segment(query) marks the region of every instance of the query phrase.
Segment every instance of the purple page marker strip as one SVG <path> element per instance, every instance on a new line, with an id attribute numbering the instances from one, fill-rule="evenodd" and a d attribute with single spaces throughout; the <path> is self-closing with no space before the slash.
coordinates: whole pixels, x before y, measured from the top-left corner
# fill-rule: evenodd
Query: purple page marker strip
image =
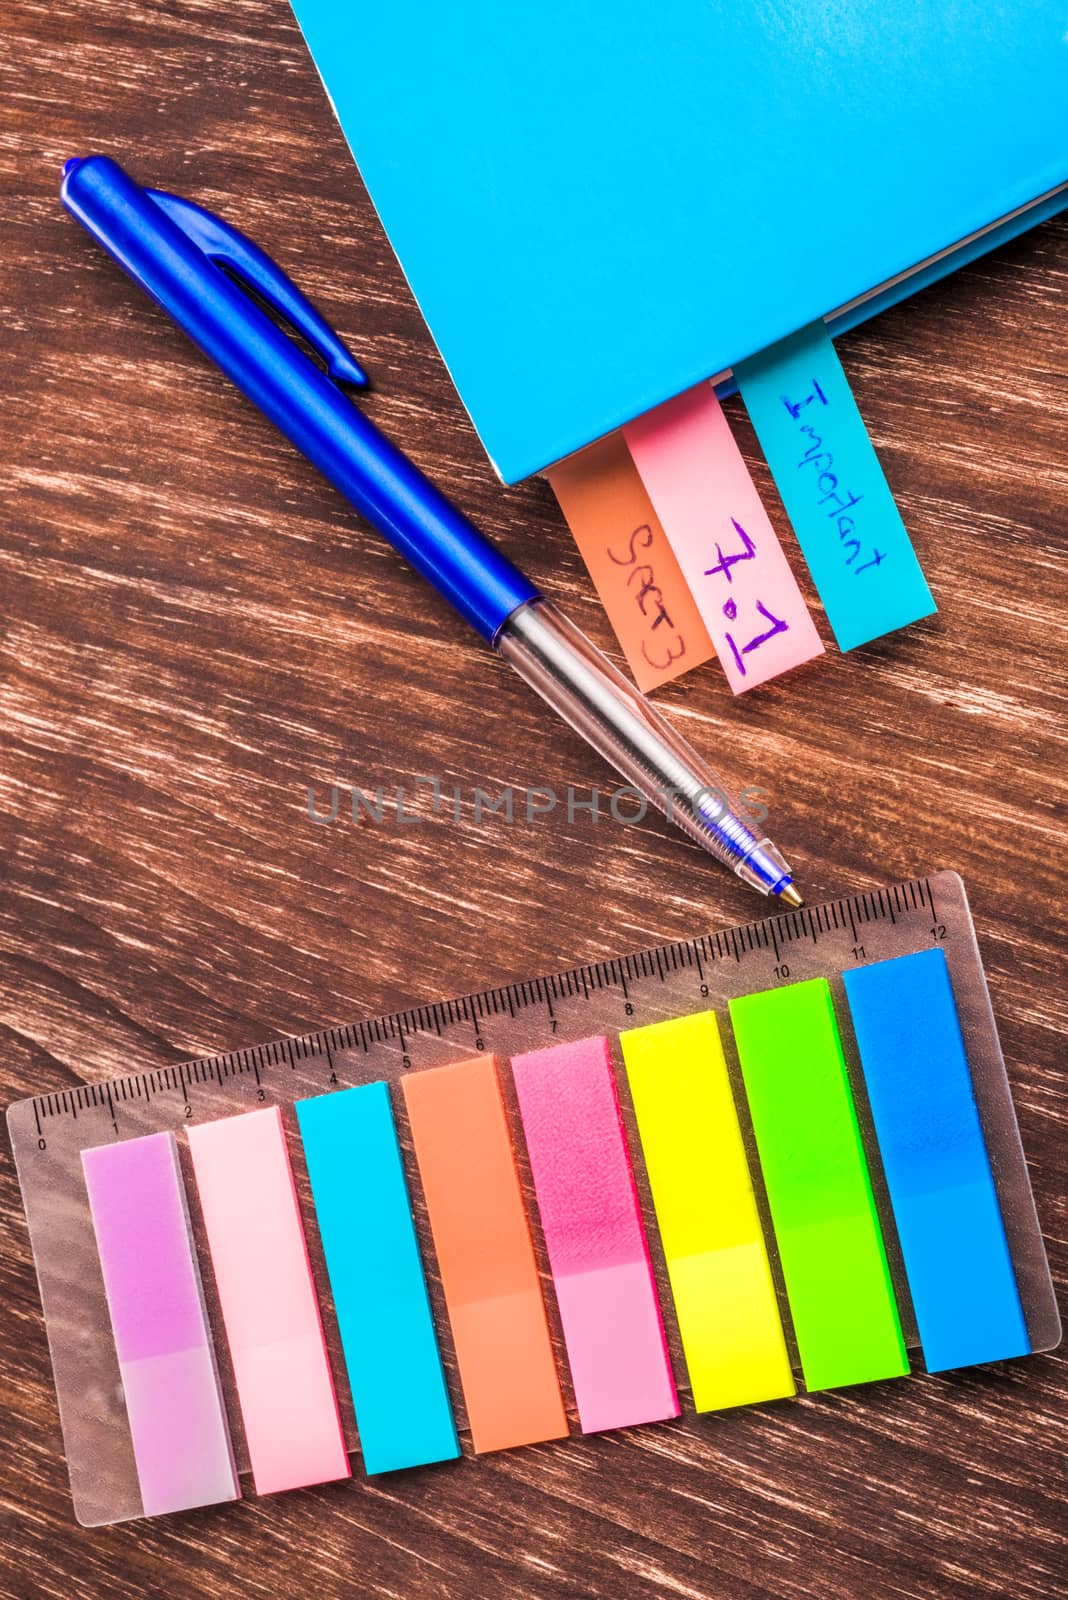
<path id="1" fill-rule="evenodd" d="M 164 1132 L 83 1151 L 82 1161 L 125 1398 L 134 1455 L 145 1515 L 157 1515 L 237 1499 L 240 1494 L 191 1235 L 174 1136 Z"/>
<path id="2" fill-rule="evenodd" d="M 514 1057 L 512 1068 L 582 1429 L 589 1432 L 656 1421 L 680 1414 L 643 1227 L 620 1116 L 607 1040 L 599 1037 Z"/>
<path id="3" fill-rule="evenodd" d="M 822 653 L 824 646 L 712 386 L 706 383 L 676 397 L 624 427 L 624 439 L 734 693 L 754 687 Z"/>

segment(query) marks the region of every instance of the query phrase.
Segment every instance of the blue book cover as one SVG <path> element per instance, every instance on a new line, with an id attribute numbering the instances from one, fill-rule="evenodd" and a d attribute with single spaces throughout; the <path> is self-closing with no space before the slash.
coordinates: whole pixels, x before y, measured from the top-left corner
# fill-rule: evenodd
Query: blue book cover
<path id="1" fill-rule="evenodd" d="M 349 0 L 293 0 L 294 10 L 373 202 L 475 427 L 502 478 L 515 482 L 822 316 L 842 328 L 1060 207 L 1068 195 L 1068 15 L 1061 0 L 523 0 L 392 0 L 372 6 Z"/>

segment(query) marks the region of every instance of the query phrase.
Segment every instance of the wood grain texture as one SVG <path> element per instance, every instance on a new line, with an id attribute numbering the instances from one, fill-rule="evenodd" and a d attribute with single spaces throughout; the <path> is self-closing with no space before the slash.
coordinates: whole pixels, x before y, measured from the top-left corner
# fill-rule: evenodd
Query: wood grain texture
<path id="1" fill-rule="evenodd" d="M 488 467 L 377 223 L 283 0 L 7 0 L 0 23 L 5 218 L 0 243 L 4 464 L 0 948 L 3 1101 L 551 969 L 753 916 L 748 894 L 658 824 L 473 820 L 472 787 L 605 784 L 605 773 L 420 585 L 61 212 L 56 194 L 62 160 L 94 149 L 116 154 L 142 179 L 216 206 L 282 261 L 345 334 L 376 380 L 370 413 L 605 645 L 607 628 L 545 482 L 502 490 Z M 91 1533 L 73 1524 L 29 1247 L 10 1159 L 2 1168 L 0 1596 L 106 1600 L 138 1596 L 603 1597 L 626 1600 L 1049 1598 L 1063 1591 L 1063 1361 L 1056 1356 L 533 1449 Z M 968 881 L 1053 1264 L 1064 1281 L 1065 1094 L 1061 1083 L 1064 724 L 1068 222 L 1050 223 L 840 341 L 843 358 L 941 609 L 934 620 L 734 701 L 712 664 L 659 696 L 736 785 L 760 784 L 810 898 L 847 892 L 944 865 Z M 318 826 L 306 815 L 306 785 L 410 786 L 423 773 L 464 787 L 460 821 Z M 760 487 L 775 500 L 740 403 L 727 407 Z"/>

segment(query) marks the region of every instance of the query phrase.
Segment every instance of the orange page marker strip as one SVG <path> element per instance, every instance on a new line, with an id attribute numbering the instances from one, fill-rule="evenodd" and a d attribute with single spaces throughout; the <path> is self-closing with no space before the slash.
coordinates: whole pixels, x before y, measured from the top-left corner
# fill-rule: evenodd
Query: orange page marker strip
<path id="1" fill-rule="evenodd" d="M 275 1107 L 189 1127 L 188 1139 L 257 1493 L 268 1493 L 349 1477 L 350 1473 L 280 1113 Z"/>
<path id="2" fill-rule="evenodd" d="M 547 475 L 639 688 L 646 692 L 711 658 L 715 652 L 710 637 L 621 434 L 613 434 L 552 468 Z"/>
<path id="3" fill-rule="evenodd" d="M 444 1067 L 410 1073 L 401 1081 L 445 1296 L 474 1447 L 479 1453 L 567 1436 L 568 1431 L 534 1253 L 517 1174 L 494 1057 L 483 1056 Z"/>
<path id="4" fill-rule="evenodd" d="M 711 384 L 705 383 L 671 400 L 624 427 L 625 440 L 734 693 L 754 687 L 822 653 L 824 646 Z"/>

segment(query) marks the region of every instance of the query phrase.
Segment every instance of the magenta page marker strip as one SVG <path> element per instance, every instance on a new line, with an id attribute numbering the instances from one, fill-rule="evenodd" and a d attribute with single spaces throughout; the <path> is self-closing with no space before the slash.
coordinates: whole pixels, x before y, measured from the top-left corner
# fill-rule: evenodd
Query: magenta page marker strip
<path id="1" fill-rule="evenodd" d="M 257 1493 L 268 1493 L 350 1476 L 280 1112 L 276 1107 L 189 1127 L 189 1142 Z"/>
<path id="2" fill-rule="evenodd" d="M 824 652 L 811 615 L 713 389 L 706 383 L 678 396 L 625 426 L 623 436 L 733 691 L 738 694 Z"/>
<path id="3" fill-rule="evenodd" d="M 238 1499 L 240 1493 L 193 1247 L 174 1136 L 164 1132 L 83 1151 L 82 1162 L 122 1382 L 139 1485 L 146 1516 Z"/>
<path id="4" fill-rule="evenodd" d="M 607 1040 L 597 1037 L 515 1057 L 511 1064 L 582 1429 L 589 1432 L 666 1419 L 680 1414 L 654 1282 L 620 1115 Z"/>

